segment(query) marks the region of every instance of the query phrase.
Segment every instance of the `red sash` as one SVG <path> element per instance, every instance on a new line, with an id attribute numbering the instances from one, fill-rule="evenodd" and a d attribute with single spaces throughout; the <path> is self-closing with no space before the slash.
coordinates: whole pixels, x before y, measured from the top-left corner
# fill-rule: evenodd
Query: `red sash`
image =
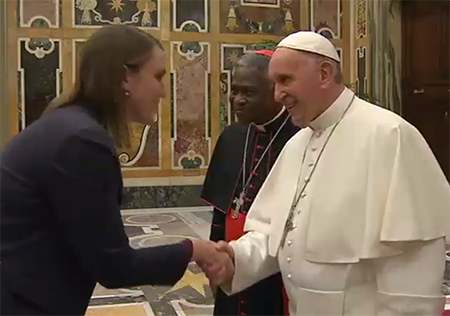
<path id="1" fill-rule="evenodd" d="M 226 241 L 229 242 L 235 240 L 237 240 L 244 235 L 244 227 L 246 218 L 246 214 L 239 212 L 238 211 L 237 218 L 233 218 L 235 211 L 234 209 L 230 209 L 226 217 Z M 284 285 L 282 291 L 283 296 L 284 314 L 285 316 L 289 316 L 289 301 Z"/>
<path id="2" fill-rule="evenodd" d="M 233 218 L 235 211 L 234 209 L 230 209 L 226 217 L 226 227 L 225 225 L 226 231 L 226 241 L 229 242 L 235 240 L 237 240 L 244 235 L 244 226 L 246 218 L 246 214 L 239 212 L 238 211 L 237 218 Z"/>

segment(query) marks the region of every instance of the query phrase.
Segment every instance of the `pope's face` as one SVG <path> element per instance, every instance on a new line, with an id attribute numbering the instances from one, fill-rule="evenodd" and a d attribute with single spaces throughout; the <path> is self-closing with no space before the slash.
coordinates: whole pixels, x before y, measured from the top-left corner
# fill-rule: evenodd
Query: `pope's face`
<path id="1" fill-rule="evenodd" d="M 316 117 L 317 107 L 317 103 L 320 99 L 321 85 L 321 78 L 320 71 L 317 67 L 317 61 L 313 56 L 289 49 L 285 48 L 277 48 L 269 64 L 269 75 L 275 86 L 275 101 L 284 104 L 291 115 L 293 123 L 300 127 L 305 127 Z"/>

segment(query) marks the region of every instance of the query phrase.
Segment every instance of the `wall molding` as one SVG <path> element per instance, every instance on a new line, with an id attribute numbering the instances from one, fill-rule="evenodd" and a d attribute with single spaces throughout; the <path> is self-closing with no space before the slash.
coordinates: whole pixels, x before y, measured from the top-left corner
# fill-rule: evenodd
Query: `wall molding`
<path id="1" fill-rule="evenodd" d="M 203 186 L 201 185 L 165 185 L 161 186 L 130 186 L 124 188 L 122 196 L 122 210 L 173 208 L 200 207 L 204 207 L 208 205 L 200 198 Z"/>
<path id="2" fill-rule="evenodd" d="M 123 178 L 124 187 L 136 187 L 157 186 L 174 186 L 197 185 L 203 185 L 205 177 L 203 176 L 183 176 L 179 177 L 157 177 L 135 178 Z"/>
<path id="3" fill-rule="evenodd" d="M 9 117 L 10 119 L 9 113 L 10 107 L 9 103 L 8 82 L 8 76 L 7 43 L 7 11 L 6 6 L 8 1 L 0 1 L 0 149 L 8 141 L 9 137 Z"/>

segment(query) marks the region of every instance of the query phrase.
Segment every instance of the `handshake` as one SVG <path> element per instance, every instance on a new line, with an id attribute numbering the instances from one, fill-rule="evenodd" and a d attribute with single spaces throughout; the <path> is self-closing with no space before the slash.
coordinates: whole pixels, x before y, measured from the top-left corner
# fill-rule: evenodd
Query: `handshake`
<path id="1" fill-rule="evenodd" d="M 215 242 L 202 240 L 193 240 L 193 253 L 192 260 L 196 262 L 203 271 L 210 282 L 211 287 L 214 294 L 218 286 L 223 285 L 231 285 L 231 282 L 234 275 L 234 252 L 231 246 L 224 241 Z"/>

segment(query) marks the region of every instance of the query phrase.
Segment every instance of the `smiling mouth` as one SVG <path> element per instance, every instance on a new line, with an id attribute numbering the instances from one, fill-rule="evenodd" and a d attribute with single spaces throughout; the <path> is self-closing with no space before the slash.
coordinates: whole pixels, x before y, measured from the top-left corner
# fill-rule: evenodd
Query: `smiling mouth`
<path id="1" fill-rule="evenodd" d="M 294 104 L 286 105 L 287 110 L 290 110 L 296 106 L 295 102 Z"/>

